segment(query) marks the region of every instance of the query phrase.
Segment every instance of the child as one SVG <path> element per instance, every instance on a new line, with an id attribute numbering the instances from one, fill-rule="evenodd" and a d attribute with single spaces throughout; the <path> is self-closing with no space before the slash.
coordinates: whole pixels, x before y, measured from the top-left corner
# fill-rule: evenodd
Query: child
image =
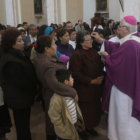
<path id="1" fill-rule="evenodd" d="M 72 98 L 68 97 L 61 96 L 56 93 L 52 96 L 52 98 L 51 99 L 48 113 L 51 120 L 54 126 L 55 132 L 58 137 L 58 140 L 79 140 L 78 132 L 83 132 L 84 130 L 84 124 L 82 115 L 77 103 Z M 56 71 L 56 76 L 58 80 L 58 81 L 70 86 L 73 86 L 73 82 L 74 82 L 72 77 L 70 71 L 61 69 Z"/>

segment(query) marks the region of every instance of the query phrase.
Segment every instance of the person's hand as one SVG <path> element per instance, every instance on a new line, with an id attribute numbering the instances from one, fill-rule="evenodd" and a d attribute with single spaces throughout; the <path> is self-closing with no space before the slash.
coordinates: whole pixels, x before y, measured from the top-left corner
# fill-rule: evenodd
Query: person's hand
<path id="1" fill-rule="evenodd" d="M 104 78 L 104 76 L 100 76 L 95 79 L 91 80 L 91 84 L 98 85 L 100 85 L 102 82 Z"/>
<path id="2" fill-rule="evenodd" d="M 97 32 L 92 32 L 91 35 L 94 39 L 95 38 L 98 43 L 103 43 L 104 39 L 100 37 L 99 33 Z"/>
<path id="3" fill-rule="evenodd" d="M 102 52 L 97 53 L 101 56 L 105 57 L 109 55 L 106 51 Z"/>
<path id="4" fill-rule="evenodd" d="M 77 103 L 78 101 L 78 96 L 77 93 L 74 99 Z"/>
<path id="5" fill-rule="evenodd" d="M 93 32 L 92 31 L 91 36 L 95 38 L 95 39 L 100 38 L 100 36 L 98 32 Z"/>

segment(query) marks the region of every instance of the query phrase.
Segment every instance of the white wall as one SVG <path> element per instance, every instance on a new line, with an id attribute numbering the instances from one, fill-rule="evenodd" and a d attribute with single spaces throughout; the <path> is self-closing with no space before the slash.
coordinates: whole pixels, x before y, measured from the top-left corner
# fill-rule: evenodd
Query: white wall
<path id="1" fill-rule="evenodd" d="M 16 26 L 17 24 L 15 17 L 15 12 L 16 14 L 15 10 L 14 6 L 15 6 L 14 0 L 10 0 L 9 2 L 9 0 L 5 0 L 6 16 L 6 23 L 7 25 Z"/>
<path id="2" fill-rule="evenodd" d="M 66 0 L 60 0 L 60 10 L 61 22 L 66 22 L 67 21 L 66 16 Z"/>
<path id="3" fill-rule="evenodd" d="M 119 0 L 109 0 L 109 19 L 114 19 L 112 20 L 119 21 L 120 19 L 122 14 L 122 10 L 120 6 Z"/>
<path id="4" fill-rule="evenodd" d="M 6 21 L 6 13 L 5 4 L 5 0 L 0 0 L 0 23 L 6 25 L 7 24 Z"/>
<path id="5" fill-rule="evenodd" d="M 76 22 L 77 24 L 78 19 L 83 19 L 83 1 L 81 0 L 66 0 L 66 11 L 67 15 L 66 13 L 66 19 L 67 21 L 71 21 L 73 24 L 74 26 Z"/>
<path id="6" fill-rule="evenodd" d="M 95 0 L 83 0 L 83 21 L 87 22 L 91 27 L 91 18 L 94 17 L 94 14 L 96 10 Z"/>
<path id="7" fill-rule="evenodd" d="M 126 1 L 124 0 L 124 6 L 125 4 L 124 9 L 125 9 L 124 16 L 131 15 L 135 16 L 137 20 L 140 20 L 140 0 L 128 0 Z"/>
<path id="8" fill-rule="evenodd" d="M 46 4 L 47 8 L 47 22 L 49 26 L 50 24 L 55 22 L 54 15 L 54 0 L 47 0 Z"/>

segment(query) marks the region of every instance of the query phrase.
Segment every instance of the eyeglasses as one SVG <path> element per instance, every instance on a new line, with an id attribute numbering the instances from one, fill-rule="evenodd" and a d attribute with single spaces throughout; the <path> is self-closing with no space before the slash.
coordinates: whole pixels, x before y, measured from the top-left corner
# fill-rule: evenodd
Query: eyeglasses
<path id="1" fill-rule="evenodd" d="M 121 25 L 123 26 L 119 25 L 118 27 L 120 28 L 127 27 L 126 25 Z"/>
<path id="2" fill-rule="evenodd" d="M 93 41 L 92 37 L 91 39 L 85 40 L 86 41 Z"/>

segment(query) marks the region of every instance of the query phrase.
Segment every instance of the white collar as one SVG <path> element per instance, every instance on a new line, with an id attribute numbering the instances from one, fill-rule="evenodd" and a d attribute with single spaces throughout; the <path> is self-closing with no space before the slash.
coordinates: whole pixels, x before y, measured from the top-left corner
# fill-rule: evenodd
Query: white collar
<path id="1" fill-rule="evenodd" d="M 129 40 L 132 34 L 128 34 L 128 35 L 119 40 L 120 44 L 121 45 L 128 40 Z"/>
<path id="2" fill-rule="evenodd" d="M 128 40 L 137 40 L 138 39 L 139 41 L 139 37 L 136 37 L 132 35 L 138 32 L 134 32 L 129 34 L 123 38 L 119 40 L 120 44 L 121 45 Z"/>

